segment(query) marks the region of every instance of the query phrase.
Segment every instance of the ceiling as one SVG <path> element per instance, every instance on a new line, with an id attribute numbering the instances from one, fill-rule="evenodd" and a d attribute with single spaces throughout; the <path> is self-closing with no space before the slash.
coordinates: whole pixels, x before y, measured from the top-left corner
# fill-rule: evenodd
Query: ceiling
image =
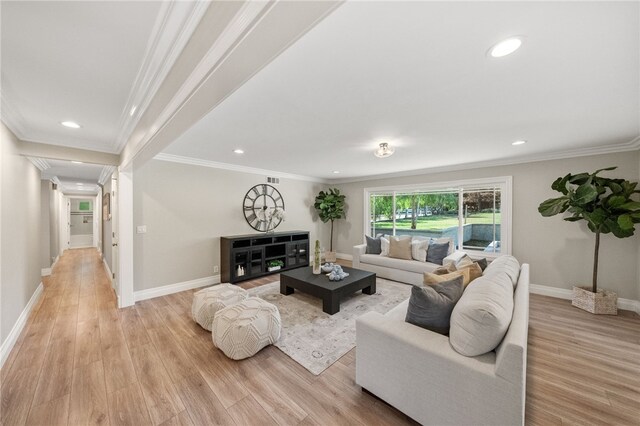
<path id="1" fill-rule="evenodd" d="M 41 175 L 42 179 L 51 180 L 59 185 L 62 192 L 69 195 L 80 194 L 94 195 L 98 193 L 99 188 L 98 184 L 104 184 L 113 172 L 115 167 L 84 163 L 79 164 L 61 160 L 38 158 L 40 159 L 31 159 L 41 171 Z"/>
<path id="2" fill-rule="evenodd" d="M 84 150 L 82 157 L 101 158 L 94 151 L 120 154 L 131 133 L 143 115 L 149 103 L 185 45 L 208 5 L 190 1 L 178 2 L 138 1 L 1 1 L 1 39 L 2 57 L 1 80 L 2 121 L 23 141 L 33 142 L 31 151 L 38 151 L 38 144 L 54 145 Z M 65 193 L 97 193 L 99 184 L 104 184 L 114 167 L 55 160 L 44 157 L 28 157 L 42 172 L 42 178 L 57 182 Z M 58 158 L 78 156 L 81 151 L 57 151 Z M 82 128 L 73 129 L 62 126 L 63 121 L 78 122 Z M 76 182 L 86 183 L 81 189 Z"/>
<path id="3" fill-rule="evenodd" d="M 114 153 L 119 153 L 119 134 L 129 112 L 128 101 L 144 59 L 155 22 L 161 9 L 161 2 L 135 1 L 120 2 L 98 1 L 63 2 L 59 1 L 2 1 L 2 95 L 3 119 L 20 139 L 30 141 Z M 61 121 L 73 121 L 82 125 L 81 129 L 71 129 L 61 126 Z"/>
<path id="4" fill-rule="evenodd" d="M 164 154 L 327 179 L 347 178 L 547 155 L 560 152 L 578 153 L 638 146 L 640 103 L 640 35 L 639 2 L 347 2 L 330 15 L 169 146 Z M 513 54 L 499 59 L 486 56 L 492 45 L 514 34 L 523 37 L 523 46 Z M 383 140 L 396 147 L 395 155 L 381 160 L 373 155 L 374 147 Z M 513 140 L 526 139 L 525 145 L 511 146 Z M 235 148 L 244 149 L 244 156 L 232 153 Z"/>

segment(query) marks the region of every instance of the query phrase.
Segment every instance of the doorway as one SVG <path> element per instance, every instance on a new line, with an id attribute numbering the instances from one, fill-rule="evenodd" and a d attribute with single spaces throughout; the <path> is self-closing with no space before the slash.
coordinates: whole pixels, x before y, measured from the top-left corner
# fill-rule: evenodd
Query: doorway
<path id="1" fill-rule="evenodd" d="M 95 198 L 91 197 L 82 198 L 78 197 L 69 198 L 69 215 L 68 219 L 69 227 L 69 249 L 95 247 L 94 242 L 94 235 L 96 235 L 96 221 L 94 221 Z"/>

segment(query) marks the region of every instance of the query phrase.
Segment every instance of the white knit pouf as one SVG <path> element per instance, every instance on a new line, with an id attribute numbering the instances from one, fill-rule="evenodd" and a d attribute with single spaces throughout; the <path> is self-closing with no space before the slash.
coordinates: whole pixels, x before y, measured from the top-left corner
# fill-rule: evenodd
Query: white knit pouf
<path id="1" fill-rule="evenodd" d="M 214 345 L 223 351 L 226 356 L 235 360 L 243 359 L 254 355 L 264 347 L 274 343 L 280 338 L 281 320 L 277 307 L 259 298 L 251 297 L 246 300 L 218 311 L 213 321 L 212 336 Z"/>
<path id="2" fill-rule="evenodd" d="M 192 319 L 206 330 L 211 331 L 214 317 L 217 311 L 247 299 L 249 294 L 243 289 L 237 286 L 226 283 L 213 286 L 199 291 L 194 294 L 192 305 Z"/>

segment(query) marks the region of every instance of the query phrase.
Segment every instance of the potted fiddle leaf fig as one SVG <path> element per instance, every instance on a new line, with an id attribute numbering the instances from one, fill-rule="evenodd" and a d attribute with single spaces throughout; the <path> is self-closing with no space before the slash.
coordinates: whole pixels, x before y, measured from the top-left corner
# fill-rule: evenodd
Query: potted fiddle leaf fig
<path id="1" fill-rule="evenodd" d="M 538 210 L 542 216 L 548 217 L 567 212 L 571 214 L 563 219 L 571 222 L 586 221 L 589 230 L 595 234 L 595 245 L 592 282 L 591 288 L 573 286 L 573 296 L 572 305 L 595 314 L 617 314 L 617 294 L 606 290 L 598 289 L 598 259 L 601 234 L 612 234 L 620 239 L 634 236 L 635 224 L 640 222 L 640 203 L 631 197 L 640 192 L 636 187 L 639 183 L 621 179 L 614 179 L 598 176 L 600 172 L 615 170 L 616 166 L 597 170 L 593 173 L 568 174 L 555 180 L 551 186 L 552 189 L 561 193 L 560 197 L 549 199 L 539 205 Z"/>
<path id="2" fill-rule="evenodd" d="M 336 262 L 336 254 L 333 250 L 333 239 L 334 221 L 345 217 L 345 195 L 341 194 L 337 188 L 330 188 L 327 192 L 322 191 L 316 196 L 314 205 L 322 222 L 331 222 L 330 245 L 330 251 L 325 253 L 325 260 L 328 262 Z"/>

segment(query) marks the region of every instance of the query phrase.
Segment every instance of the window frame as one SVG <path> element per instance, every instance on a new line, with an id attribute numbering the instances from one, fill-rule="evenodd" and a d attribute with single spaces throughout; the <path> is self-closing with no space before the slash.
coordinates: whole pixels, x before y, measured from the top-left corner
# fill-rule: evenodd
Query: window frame
<path id="1" fill-rule="evenodd" d="M 396 196 L 413 192 L 458 192 L 458 241 L 463 241 L 463 228 L 461 224 L 464 220 L 464 200 L 463 194 L 465 190 L 487 189 L 492 186 L 501 190 L 501 216 L 500 220 L 501 244 L 499 253 L 469 250 L 468 254 L 474 257 L 485 257 L 491 259 L 504 255 L 511 255 L 512 251 L 512 204 L 513 200 L 512 193 L 512 176 L 495 177 L 436 182 L 364 188 L 364 226 L 363 240 L 366 241 L 364 235 L 369 235 L 371 228 L 369 224 L 371 213 L 371 207 L 370 195 L 378 193 L 382 193 L 393 196 L 393 209 L 395 213 L 396 203 Z M 395 214 L 392 227 L 395 233 Z M 461 247 L 459 250 L 464 251 Z"/>

